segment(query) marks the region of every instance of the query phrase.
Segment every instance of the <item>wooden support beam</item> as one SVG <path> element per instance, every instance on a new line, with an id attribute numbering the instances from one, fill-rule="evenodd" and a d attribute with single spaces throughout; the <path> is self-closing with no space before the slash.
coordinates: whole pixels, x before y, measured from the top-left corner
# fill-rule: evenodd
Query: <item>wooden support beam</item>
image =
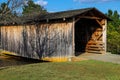
<path id="1" fill-rule="evenodd" d="M 103 26 L 100 21 L 96 19 L 97 22 L 102 28 Z"/>
<path id="2" fill-rule="evenodd" d="M 107 20 L 105 18 L 104 22 L 105 24 L 103 26 L 103 41 L 105 44 L 105 53 L 107 50 Z"/>
<path id="3" fill-rule="evenodd" d="M 74 21 L 76 22 L 80 20 L 80 18 L 78 18 Z"/>
<path id="4" fill-rule="evenodd" d="M 101 20 L 101 18 L 88 16 L 80 16 L 74 21 L 76 22 L 80 20 L 82 18 L 86 19 L 90 19 Z"/>
<path id="5" fill-rule="evenodd" d="M 102 25 L 106 25 L 106 24 L 105 21 L 106 23 L 105 19 L 102 19 L 101 22 Z"/>
<path id="6" fill-rule="evenodd" d="M 72 28 L 73 28 L 72 31 L 73 29 L 72 34 L 72 40 L 73 38 L 72 42 L 73 40 L 72 44 L 73 48 L 72 52 L 72 56 L 76 55 L 75 54 L 75 18 L 73 18 L 73 22 L 72 25 L 73 23 Z"/>
<path id="7" fill-rule="evenodd" d="M 101 18 L 88 16 L 81 16 L 78 18 L 82 18 L 91 19 L 101 19 Z"/>

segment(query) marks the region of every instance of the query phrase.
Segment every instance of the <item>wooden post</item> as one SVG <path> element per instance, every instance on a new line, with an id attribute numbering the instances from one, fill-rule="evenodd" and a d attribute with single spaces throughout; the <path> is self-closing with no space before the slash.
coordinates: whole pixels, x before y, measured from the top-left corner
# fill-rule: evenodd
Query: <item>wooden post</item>
<path id="1" fill-rule="evenodd" d="M 71 24 L 72 28 L 72 31 L 71 29 L 72 33 L 72 52 L 70 52 L 70 54 L 68 58 L 68 61 L 72 61 L 72 57 L 76 56 L 75 55 L 75 35 L 74 37 L 75 31 L 75 18 L 73 18 L 72 21 L 72 26 Z"/>
<path id="2" fill-rule="evenodd" d="M 72 56 L 76 55 L 75 54 L 75 18 L 73 18 L 73 22 L 72 27 L 73 28 L 72 31 L 72 37 L 73 41 L 72 39 L 73 43 L 72 41 L 72 48 L 73 46 L 72 51 Z"/>
<path id="3" fill-rule="evenodd" d="M 0 50 L 1 48 L 1 42 L 2 44 L 1 39 L 1 25 L 0 28 Z"/>
<path id="4" fill-rule="evenodd" d="M 107 20 L 105 18 L 104 22 L 105 24 L 103 26 L 103 41 L 104 45 L 105 49 L 104 47 L 105 51 L 106 54 L 107 50 Z"/>

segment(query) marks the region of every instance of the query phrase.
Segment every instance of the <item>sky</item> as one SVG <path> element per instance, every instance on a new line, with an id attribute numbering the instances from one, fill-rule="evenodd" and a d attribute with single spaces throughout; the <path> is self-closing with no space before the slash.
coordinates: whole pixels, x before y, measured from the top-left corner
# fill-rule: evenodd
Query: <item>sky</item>
<path id="1" fill-rule="evenodd" d="M 46 9 L 47 9 L 48 12 L 55 12 L 69 10 L 77 9 L 86 8 L 95 7 L 99 10 L 104 13 L 107 13 L 108 9 L 115 10 L 117 10 L 120 15 L 120 0 L 32 0 L 37 4 L 38 4 L 42 6 Z M 0 0 L 0 3 L 5 1 L 7 0 Z"/>
<path id="2" fill-rule="evenodd" d="M 119 13 L 120 15 L 120 0 L 33 0 L 36 1 L 34 2 L 43 6 L 50 12 L 55 12 L 68 10 L 75 9 L 87 8 L 92 7 L 96 7 L 96 8 L 104 13 L 107 13 L 108 9 L 115 10 L 117 10 Z"/>

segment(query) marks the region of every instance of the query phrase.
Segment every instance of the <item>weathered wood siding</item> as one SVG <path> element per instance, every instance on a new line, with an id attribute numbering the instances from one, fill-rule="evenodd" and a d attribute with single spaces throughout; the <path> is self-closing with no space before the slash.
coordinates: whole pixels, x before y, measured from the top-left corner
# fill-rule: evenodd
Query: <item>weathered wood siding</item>
<path id="1" fill-rule="evenodd" d="M 2 26 L 1 29 L 1 46 L 3 50 L 7 50 L 8 51 L 13 52 L 20 56 L 39 59 L 46 57 L 66 57 L 73 56 L 71 55 L 73 51 L 71 50 L 73 49 L 72 46 L 73 45 L 72 42 L 73 38 L 72 40 L 73 33 L 72 29 L 73 25 L 72 22 L 66 22 L 62 23 L 57 23 L 41 24 L 37 25 L 17 26 Z"/>

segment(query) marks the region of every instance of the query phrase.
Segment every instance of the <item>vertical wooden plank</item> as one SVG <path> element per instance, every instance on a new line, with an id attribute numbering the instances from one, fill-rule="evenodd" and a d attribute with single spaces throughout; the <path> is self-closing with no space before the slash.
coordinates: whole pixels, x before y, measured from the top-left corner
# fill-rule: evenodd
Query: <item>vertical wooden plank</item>
<path id="1" fill-rule="evenodd" d="M 72 31 L 72 23 L 69 23 L 68 26 L 67 30 L 68 32 L 68 36 L 67 34 L 68 38 L 67 43 L 68 41 L 67 46 L 68 52 L 67 53 L 67 57 L 71 56 L 72 50 L 71 46 L 72 48 L 72 40 L 71 42 L 72 37 L 72 33 L 71 35 Z"/>
<path id="2" fill-rule="evenodd" d="M 65 56 L 66 58 L 68 53 L 66 52 L 68 51 L 67 47 L 68 41 L 67 43 L 68 38 L 67 40 L 68 35 L 67 34 L 69 26 L 67 22 L 65 22 Z"/>
<path id="3" fill-rule="evenodd" d="M 105 50 L 105 54 L 107 51 L 107 19 L 104 19 L 105 24 L 103 26 L 103 39 Z"/>
<path id="4" fill-rule="evenodd" d="M 57 35 L 56 42 L 56 53 L 59 57 L 61 53 L 60 54 L 59 47 L 60 49 L 59 45 L 60 47 L 59 42 L 60 44 L 59 37 L 59 32 L 60 34 L 59 29 L 61 27 L 56 24 L 56 29 L 57 27 L 56 34 Z"/>
<path id="5" fill-rule="evenodd" d="M 62 27 L 62 37 L 61 38 L 62 42 L 61 40 L 62 45 L 61 49 L 62 47 L 62 52 L 61 53 L 62 55 L 60 56 L 64 56 L 64 43 L 65 45 L 64 40 L 64 26 L 65 28 L 64 23 L 62 23 L 60 27 Z"/>
<path id="6" fill-rule="evenodd" d="M 58 42 L 59 40 L 58 52 L 60 57 L 62 54 L 62 24 L 61 27 L 59 27 L 58 31 L 59 29 L 59 39 Z"/>
<path id="7" fill-rule="evenodd" d="M 67 26 L 68 24 L 64 22 L 62 26 L 63 30 L 63 43 L 62 41 L 63 45 L 63 51 L 62 55 L 63 53 L 63 57 L 66 57 L 66 43 L 67 45 L 66 40 L 66 29 L 68 28 L 65 28 L 69 26 Z"/>
<path id="8" fill-rule="evenodd" d="M 49 26 L 45 26 L 48 24 L 40 24 L 37 28 L 34 24 L 34 26 L 30 25 L 18 26 L 6 26 L 1 27 L 1 38 L 2 48 L 9 51 L 13 52 L 17 52 L 15 53 L 20 56 L 32 58 L 51 57 L 60 57 L 58 58 L 72 56 L 74 52 L 73 47 L 74 49 L 72 41 L 74 40 L 74 32 L 71 31 L 74 31 L 74 25 L 71 25 L 74 23 L 68 22 L 64 22 L 62 23 L 50 23 L 53 24 Z M 51 50 L 53 51 L 50 51 Z"/>
<path id="9" fill-rule="evenodd" d="M 75 54 L 75 18 L 73 18 L 72 27 L 72 45 L 73 49 L 72 47 L 72 52 L 71 56 L 74 56 Z"/>
<path id="10" fill-rule="evenodd" d="M 1 48 L 1 25 L 0 27 L 0 50 Z"/>

